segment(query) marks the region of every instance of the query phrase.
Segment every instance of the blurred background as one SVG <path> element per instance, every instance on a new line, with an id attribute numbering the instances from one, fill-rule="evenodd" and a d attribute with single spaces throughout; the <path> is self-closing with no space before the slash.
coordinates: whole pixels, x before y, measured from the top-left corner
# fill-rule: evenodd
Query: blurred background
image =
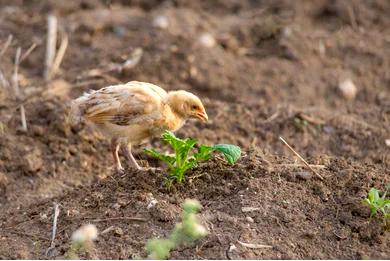
<path id="1" fill-rule="evenodd" d="M 211 120 L 208 124 L 190 123 L 177 133 L 180 137 L 194 137 L 205 143 L 213 144 L 220 142 L 237 144 L 247 151 L 258 149 L 271 155 L 291 155 L 278 139 L 281 135 L 314 164 L 325 164 L 338 160 L 340 168 L 353 162 L 355 170 L 371 165 L 369 180 L 376 175 L 387 178 L 390 162 L 390 0 L 214 0 L 210 1 L 170 0 L 75 0 L 69 1 L 47 0 L 0 0 L 0 207 L 8 209 L 58 195 L 78 184 L 86 184 L 95 178 L 110 175 L 111 158 L 108 141 L 86 126 L 70 126 L 67 121 L 69 102 L 86 91 L 133 80 L 150 82 L 169 90 L 182 89 L 191 91 L 201 97 Z M 142 150 L 138 148 L 137 159 L 145 159 Z M 157 148 L 161 143 L 154 139 L 151 144 Z"/>

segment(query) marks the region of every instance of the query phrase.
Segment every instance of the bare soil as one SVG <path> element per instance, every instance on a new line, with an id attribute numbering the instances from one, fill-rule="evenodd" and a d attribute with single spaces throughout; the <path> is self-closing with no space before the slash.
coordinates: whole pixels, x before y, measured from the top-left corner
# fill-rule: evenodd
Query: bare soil
<path id="1" fill-rule="evenodd" d="M 390 233 L 384 230 L 380 218 L 368 223 L 369 210 L 360 203 L 371 187 L 382 188 L 390 181 L 390 148 L 385 141 L 390 137 L 390 2 L 386 0 L 304 0 L 224 1 L 154 0 L 118 1 L 76 0 L 72 1 L 0 0 L 0 47 L 11 33 L 14 39 L 10 47 L 0 59 L 0 69 L 10 81 L 13 68 L 13 61 L 17 47 L 22 47 L 22 53 L 34 42 L 38 46 L 20 65 L 20 80 L 28 126 L 27 133 L 21 130 L 19 104 L 10 87 L 0 87 L 0 259 L 47 259 L 46 252 L 50 245 L 54 202 L 61 204 L 57 236 L 51 258 L 62 258 L 68 247 L 71 233 L 81 225 L 90 222 L 106 233 L 100 235 L 96 243 L 96 255 L 102 259 L 127 259 L 146 256 L 145 245 L 150 238 L 166 236 L 179 220 L 180 206 L 186 197 L 198 199 L 204 207 L 199 216 L 211 234 L 192 245 L 172 251 L 172 259 L 390 259 Z M 143 172 L 127 169 L 124 176 L 114 172 L 107 140 L 88 126 L 70 126 L 67 120 L 70 100 L 87 90 L 132 80 L 145 81 L 157 84 L 168 90 L 184 89 L 198 94 L 204 102 L 211 121 L 207 124 L 190 122 L 177 133 L 182 137 L 194 137 L 206 144 L 231 143 L 242 146 L 243 156 L 235 166 L 227 165 L 219 156 L 190 172 L 186 183 L 168 190 L 162 185 L 165 171 Z M 59 73 L 52 82 L 43 81 L 46 28 L 46 17 L 50 11 L 59 17 L 60 30 L 69 35 L 69 45 Z M 139 64 L 132 69 L 95 74 L 93 70 L 107 71 L 111 63 L 122 64 L 136 48 L 142 48 L 144 54 Z M 316 169 L 325 179 L 320 180 L 303 166 L 278 139 L 283 136 L 310 164 L 324 165 Z M 352 100 L 345 99 L 338 90 L 338 83 L 350 78 L 358 88 L 357 97 Z M 206 31 L 216 38 L 215 46 L 208 48 L 201 45 L 198 38 Z M 159 14 L 168 17 L 169 25 L 166 29 L 154 28 L 152 21 Z M 141 147 L 136 149 L 136 158 L 154 166 L 165 167 L 145 155 Z M 272 248 L 254 249 L 243 246 L 239 242 L 271 245 Z M 146 147 L 166 148 L 155 138 Z M 147 208 L 152 199 L 159 201 L 155 207 Z"/>

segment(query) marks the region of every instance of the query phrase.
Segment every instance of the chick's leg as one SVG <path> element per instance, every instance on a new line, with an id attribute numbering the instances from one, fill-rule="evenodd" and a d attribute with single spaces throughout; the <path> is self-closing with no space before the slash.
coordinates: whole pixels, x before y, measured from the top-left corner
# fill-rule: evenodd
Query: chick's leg
<path id="1" fill-rule="evenodd" d="M 125 156 L 131 165 L 135 167 L 136 169 L 140 170 L 142 169 L 138 164 L 136 160 L 132 154 L 131 151 L 131 145 L 128 145 L 123 147 L 123 151 Z"/>
<path id="2" fill-rule="evenodd" d="M 119 155 L 120 144 L 119 144 L 117 139 L 112 139 L 111 142 L 111 148 L 113 156 L 115 162 L 115 166 L 116 170 L 122 172 L 124 169 L 121 164 L 120 160 Z"/>

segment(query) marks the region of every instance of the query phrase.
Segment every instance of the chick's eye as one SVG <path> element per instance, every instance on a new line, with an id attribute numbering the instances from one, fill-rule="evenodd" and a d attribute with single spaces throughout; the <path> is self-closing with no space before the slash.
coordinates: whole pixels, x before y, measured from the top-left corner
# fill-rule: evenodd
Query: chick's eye
<path id="1" fill-rule="evenodd" d="M 199 108 L 195 105 L 194 104 L 191 108 L 194 110 L 198 109 Z"/>

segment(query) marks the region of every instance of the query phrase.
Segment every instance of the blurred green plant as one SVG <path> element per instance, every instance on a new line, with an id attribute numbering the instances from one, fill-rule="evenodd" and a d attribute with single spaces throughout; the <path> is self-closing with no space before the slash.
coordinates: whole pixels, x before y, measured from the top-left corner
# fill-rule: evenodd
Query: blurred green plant
<path id="1" fill-rule="evenodd" d="M 65 255 L 67 259 L 80 259 L 78 254 L 82 251 L 85 251 L 90 258 L 91 259 L 96 259 L 94 252 L 95 247 L 94 246 L 93 241 L 97 239 L 98 233 L 96 226 L 95 226 L 91 224 L 87 224 L 82 226 L 72 234 L 70 247 L 66 253 L 66 255 Z"/>
<path id="2" fill-rule="evenodd" d="M 386 198 L 388 190 L 390 189 L 390 182 L 386 187 L 386 188 L 384 192 L 381 197 L 380 194 L 381 191 L 375 188 L 371 188 L 367 196 L 368 197 L 363 200 L 363 204 L 367 205 L 370 209 L 370 215 L 369 219 L 371 222 L 372 218 L 373 218 L 377 216 L 378 212 L 382 213 L 383 217 L 383 222 L 385 227 L 388 228 L 390 227 L 390 199 Z"/>
<path id="3" fill-rule="evenodd" d="M 199 162 L 209 160 L 214 152 L 218 151 L 222 153 L 229 164 L 233 164 L 237 161 L 241 154 L 241 150 L 238 146 L 229 144 L 218 144 L 211 147 L 203 144 L 201 144 L 196 152 L 193 151 L 194 147 L 197 143 L 197 140 L 193 139 L 183 139 L 177 138 L 170 130 L 163 133 L 161 138 L 163 141 L 171 146 L 175 153 L 173 155 L 169 154 L 164 154 L 153 149 L 145 149 L 144 151 L 151 156 L 159 159 L 165 162 L 168 166 L 169 170 L 166 184 L 169 188 L 173 181 L 181 184 L 184 180 L 186 171 L 197 166 Z"/>
<path id="4" fill-rule="evenodd" d="M 304 119 L 299 116 L 295 116 L 293 119 L 294 126 L 298 129 L 302 131 L 303 130 L 308 126 L 308 122 Z"/>
<path id="5" fill-rule="evenodd" d="M 146 248 L 148 254 L 148 258 L 153 259 L 166 259 L 170 256 L 170 251 L 182 245 L 190 244 L 208 234 L 207 230 L 200 224 L 196 215 L 201 208 L 201 204 L 196 200 L 186 199 L 182 206 L 183 209 L 182 214 L 182 222 L 175 225 L 174 229 L 171 233 L 167 238 L 159 239 L 152 239 L 147 243 Z"/>

